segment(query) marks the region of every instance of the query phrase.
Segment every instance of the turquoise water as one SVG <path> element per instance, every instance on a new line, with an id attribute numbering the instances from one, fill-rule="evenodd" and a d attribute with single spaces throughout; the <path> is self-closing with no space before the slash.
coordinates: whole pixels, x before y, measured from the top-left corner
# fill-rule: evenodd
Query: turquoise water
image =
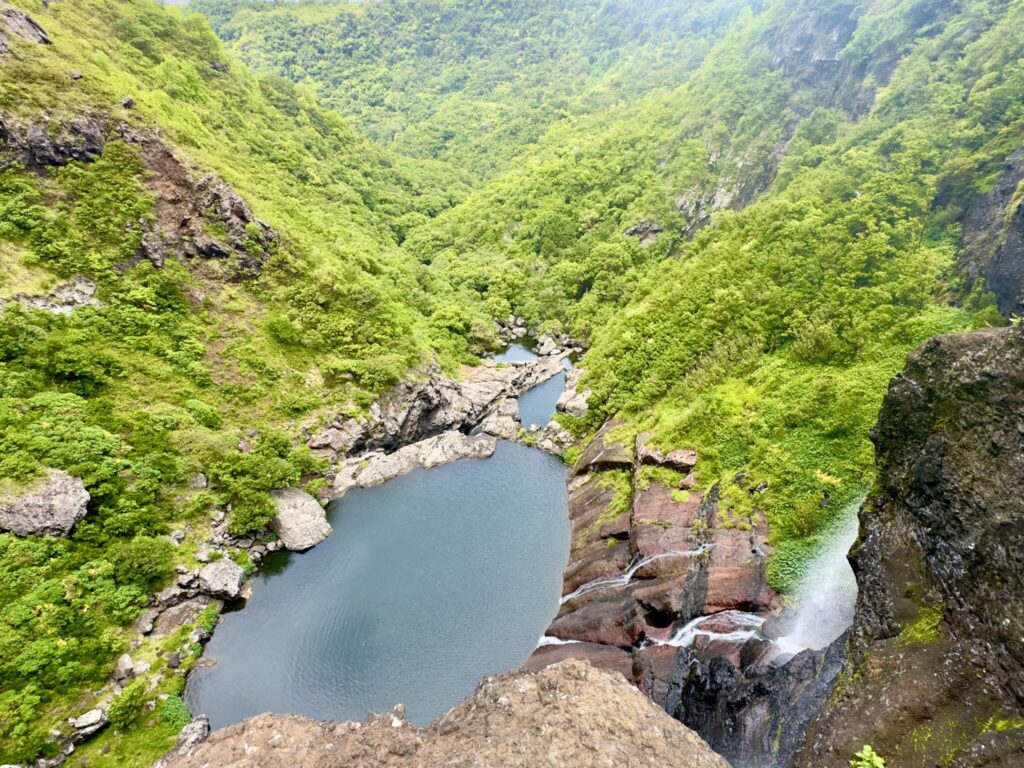
<path id="1" fill-rule="evenodd" d="M 206 651 L 218 664 L 192 672 L 186 696 L 194 713 L 207 713 L 215 729 L 262 712 L 297 713 L 320 719 L 355 720 L 404 702 L 412 722 L 425 725 L 471 694 L 481 677 L 510 671 L 526 660 L 557 611 L 569 543 L 564 465 L 553 457 L 517 444 L 502 442 L 491 459 L 459 462 L 432 470 L 419 470 L 376 488 L 352 491 L 329 508 L 334 535 L 307 554 L 281 556 L 252 580 L 253 594 L 243 610 L 225 614 Z"/>

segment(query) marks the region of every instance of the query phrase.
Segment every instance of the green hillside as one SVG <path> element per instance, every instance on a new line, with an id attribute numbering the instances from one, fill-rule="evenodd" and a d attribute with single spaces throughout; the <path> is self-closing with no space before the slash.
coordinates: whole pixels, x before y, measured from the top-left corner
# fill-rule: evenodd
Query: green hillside
<path id="1" fill-rule="evenodd" d="M 694 3 L 666 3 L 661 0 L 455 0 L 406 0 L 358 3 L 321 2 L 269 3 L 258 0 L 193 0 L 190 6 L 207 15 L 217 33 L 256 71 L 280 74 L 295 82 L 313 84 L 326 104 L 336 108 L 367 135 L 407 156 L 442 159 L 483 179 L 501 169 L 541 136 L 546 126 L 562 117 L 597 112 L 622 101 L 629 102 L 651 89 L 679 83 L 747 3 L 731 0 Z"/>
<path id="2" fill-rule="evenodd" d="M 887 384 L 916 344 L 937 333 L 1003 322 L 982 282 L 958 261 L 962 220 L 969 205 L 994 184 L 1005 159 L 1024 143 L 1024 4 L 1018 0 L 883 0 L 761 3 L 552 0 L 467 2 L 283 3 L 195 0 L 228 44 L 222 46 L 203 17 L 145 0 L 15 1 L 44 27 L 52 46 L 9 35 L 0 60 L 0 114 L 5 142 L 34 130 L 59 142 L 78 120 L 99 127 L 104 147 L 89 157 L 25 168 L 12 149 L 0 158 L 0 299 L 43 294 L 79 275 L 96 282 L 98 303 L 58 315 L 7 302 L 0 311 L 0 497 L 38 481 L 45 467 L 82 477 L 94 501 L 71 540 L 0 536 L 0 764 L 53 754 L 50 731 L 92 706 L 149 595 L 172 580 L 176 563 L 191 566 L 212 510 L 230 506 L 234 532 L 262 531 L 273 511 L 267 492 L 321 472 L 301 433 L 341 411 L 356 415 L 416 366 L 435 357 L 448 371 L 496 346 L 495 321 L 522 314 L 536 330 L 573 334 L 591 347 L 583 362 L 594 396 L 586 419 L 562 421 L 582 437 L 616 413 L 664 447 L 697 449 L 700 488 L 720 487 L 724 511 L 740 527 L 764 515 L 772 525 L 772 584 L 788 590 L 826 522 L 873 483 L 871 429 Z M 159 677 L 167 701 L 144 713 L 141 691 L 122 694 L 117 726 L 77 750 L 71 765 L 146 765 L 166 750 L 185 721 L 178 674 Z M 230 185 L 257 218 L 238 232 L 216 212 L 220 179 Z M 182 224 L 179 209 L 198 195 L 207 211 L 157 256 L 153 236 Z M 184 543 L 174 548 L 164 536 L 188 526 Z M 140 659 L 169 649 L 144 646 Z M 199 472 L 210 485 L 188 488 Z"/>

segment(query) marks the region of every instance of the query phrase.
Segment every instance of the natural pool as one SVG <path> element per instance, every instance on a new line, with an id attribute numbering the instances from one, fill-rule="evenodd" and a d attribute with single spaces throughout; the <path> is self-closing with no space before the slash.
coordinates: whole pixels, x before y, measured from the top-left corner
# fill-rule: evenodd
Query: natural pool
<path id="1" fill-rule="evenodd" d="M 373 489 L 354 490 L 328 508 L 334 534 L 309 553 L 276 555 L 252 581 L 252 595 L 243 609 L 225 614 L 205 652 L 218 663 L 196 669 L 191 675 L 186 695 L 193 712 L 209 714 L 214 729 L 262 712 L 297 713 L 320 719 L 355 720 L 404 702 L 411 722 L 425 725 L 469 695 L 483 676 L 505 672 L 525 662 L 557 611 L 569 541 L 565 468 L 557 458 L 518 444 L 503 441 L 491 458 L 480 461 L 465 460 L 431 470 L 418 470 Z"/>

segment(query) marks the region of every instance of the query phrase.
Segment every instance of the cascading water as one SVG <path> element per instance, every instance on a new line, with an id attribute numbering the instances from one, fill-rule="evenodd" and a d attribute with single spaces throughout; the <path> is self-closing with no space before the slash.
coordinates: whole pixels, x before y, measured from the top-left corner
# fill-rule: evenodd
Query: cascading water
<path id="1" fill-rule="evenodd" d="M 736 611 L 726 611 L 712 616 L 702 616 L 690 622 L 679 630 L 668 640 L 656 644 L 687 648 L 692 646 L 697 636 L 704 636 L 711 640 L 720 640 L 740 643 L 757 636 L 766 619 L 758 615 Z M 726 621 L 734 628 L 728 632 L 719 632 L 700 626 L 712 620 L 721 621 Z"/>
<path id="2" fill-rule="evenodd" d="M 618 576 L 606 579 L 601 579 L 586 583 L 573 592 L 562 597 L 560 603 L 564 604 L 583 595 L 605 590 L 618 588 L 627 586 L 641 569 L 654 562 L 662 559 L 680 557 L 696 557 L 710 550 L 711 545 L 706 544 L 693 550 L 683 551 L 671 551 L 657 554 L 639 560 Z"/>
<path id="3" fill-rule="evenodd" d="M 859 526 L 858 512 L 863 500 L 859 499 L 845 508 L 835 524 L 821 536 L 826 544 L 811 561 L 796 592 L 798 607 L 789 632 L 777 642 L 781 647 L 794 654 L 808 648 L 817 650 L 826 648 L 852 626 L 858 590 L 856 579 L 847 557 L 858 536 Z"/>

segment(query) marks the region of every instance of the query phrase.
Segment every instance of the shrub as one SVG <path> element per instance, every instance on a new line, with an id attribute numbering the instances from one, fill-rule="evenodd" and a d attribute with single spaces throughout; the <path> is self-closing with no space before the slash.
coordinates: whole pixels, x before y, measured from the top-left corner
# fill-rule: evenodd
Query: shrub
<path id="1" fill-rule="evenodd" d="M 180 696 L 171 695 L 160 704 L 159 712 L 160 720 L 173 726 L 177 729 L 183 728 L 193 720 L 192 715 L 186 703 Z"/>
<path id="2" fill-rule="evenodd" d="M 850 761 L 851 768 L 885 768 L 886 763 L 884 759 L 876 753 L 870 745 L 865 745 L 861 751 L 857 753 L 854 759 Z"/>
<path id="3" fill-rule="evenodd" d="M 108 709 L 107 716 L 112 726 L 118 730 L 124 730 L 138 719 L 141 713 L 147 690 L 145 680 L 137 679 L 124 688 L 120 694 L 115 698 Z"/>

